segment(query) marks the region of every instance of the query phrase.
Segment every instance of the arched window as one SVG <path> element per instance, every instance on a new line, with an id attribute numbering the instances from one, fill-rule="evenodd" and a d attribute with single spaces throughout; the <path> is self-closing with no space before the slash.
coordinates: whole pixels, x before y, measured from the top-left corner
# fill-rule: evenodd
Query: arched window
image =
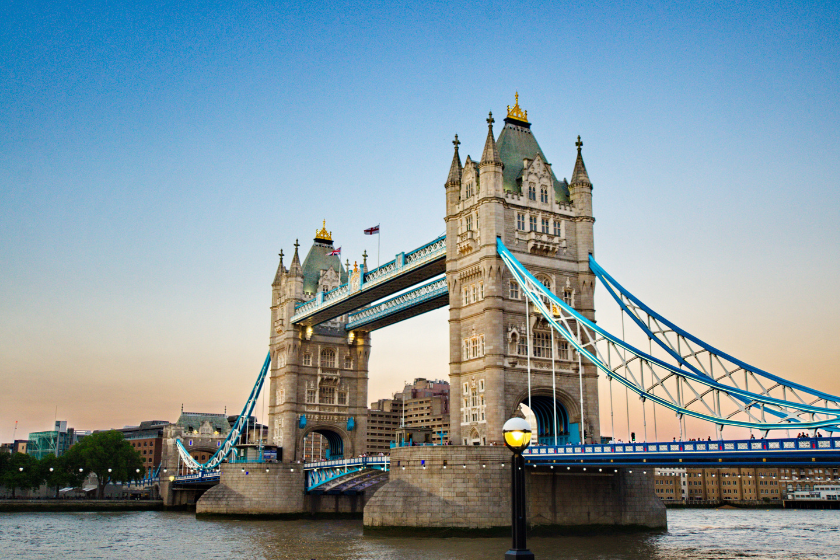
<path id="1" fill-rule="evenodd" d="M 536 199 L 536 190 L 534 182 L 529 184 L 528 193 L 528 198 L 535 201 Z"/>
<path id="2" fill-rule="evenodd" d="M 540 196 L 541 202 L 546 203 L 548 202 L 548 192 L 547 188 L 543 186 L 540 190 Z"/>
<path id="3" fill-rule="evenodd" d="M 321 367 L 328 368 L 336 368 L 336 355 L 334 350 L 328 348 L 321 351 Z"/>

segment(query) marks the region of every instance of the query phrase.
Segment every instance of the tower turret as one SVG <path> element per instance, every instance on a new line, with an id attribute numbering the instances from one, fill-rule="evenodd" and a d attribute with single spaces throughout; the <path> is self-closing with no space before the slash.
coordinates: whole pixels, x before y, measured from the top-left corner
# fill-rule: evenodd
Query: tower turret
<path id="1" fill-rule="evenodd" d="M 459 147 L 460 143 L 457 133 L 453 141 L 454 149 L 454 153 L 448 176 L 445 184 L 447 205 L 447 214 L 453 213 L 460 199 L 461 180 L 463 168 L 461 162 L 459 152 Z"/>

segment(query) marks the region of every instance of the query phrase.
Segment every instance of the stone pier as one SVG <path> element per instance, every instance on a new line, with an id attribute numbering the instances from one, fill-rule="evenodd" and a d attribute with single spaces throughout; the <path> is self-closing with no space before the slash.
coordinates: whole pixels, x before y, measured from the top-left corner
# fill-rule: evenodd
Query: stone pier
<path id="1" fill-rule="evenodd" d="M 223 464 L 220 483 L 204 493 L 196 504 L 196 514 L 201 515 L 225 515 L 243 517 L 247 516 L 289 518 L 318 517 L 361 517 L 366 502 L 381 485 L 373 485 L 358 493 L 330 494 L 305 493 L 305 475 L 299 464 L 279 463 L 275 464 L 257 463 L 242 464 Z"/>
<path id="2" fill-rule="evenodd" d="M 511 452 L 502 446 L 401 447 L 392 451 L 390 480 L 371 497 L 364 509 L 364 527 L 367 532 L 387 531 L 391 532 L 416 531 L 486 532 L 498 529 L 509 531 L 511 520 Z M 613 529 L 666 529 L 666 510 L 654 493 L 653 470 L 620 469 L 616 472 L 575 472 L 541 467 L 534 469 L 528 468 L 526 479 L 528 498 L 528 521 L 532 531 L 549 532 Z"/>

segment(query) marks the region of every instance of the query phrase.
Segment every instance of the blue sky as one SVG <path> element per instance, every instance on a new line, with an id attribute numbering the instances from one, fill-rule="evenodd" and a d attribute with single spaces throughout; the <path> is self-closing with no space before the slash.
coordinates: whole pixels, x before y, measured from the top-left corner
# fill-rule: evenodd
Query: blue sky
<path id="1" fill-rule="evenodd" d="M 153 418 L 174 420 L 180 410 L 239 410 L 262 361 L 268 340 L 270 286 L 281 247 L 289 255 L 297 237 L 306 251 L 323 218 L 350 262 L 377 249 L 361 229 L 382 223 L 382 259 L 422 244 L 443 232 L 444 191 L 454 133 L 460 134 L 462 156 L 481 154 L 489 109 L 500 119 L 517 90 L 534 132 L 559 177 L 571 175 L 578 133 L 594 189 L 597 258 L 610 272 L 658 310 L 711 342 L 772 372 L 839 393 L 840 299 L 835 288 L 840 268 L 840 11 L 836 2 L 570 3 L 551 5 L 491 1 L 476 3 L 226 3 L 222 4 L 5 2 L 0 7 L 0 381 L 0 440 L 9 440 L 15 419 L 23 432 L 49 428 L 55 414 L 81 429 L 113 427 Z M 447 312 L 441 310 L 374 334 L 370 400 L 386 396 L 406 379 L 448 376 Z M 598 318 L 608 328 L 616 326 L 618 315 L 599 291 Z"/>

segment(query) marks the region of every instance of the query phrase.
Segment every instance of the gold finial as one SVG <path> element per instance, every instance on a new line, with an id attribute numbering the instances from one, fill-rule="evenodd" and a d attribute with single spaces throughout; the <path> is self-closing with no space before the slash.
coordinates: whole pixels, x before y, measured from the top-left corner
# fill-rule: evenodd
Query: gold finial
<path id="1" fill-rule="evenodd" d="M 325 219 L 322 223 L 322 230 L 316 230 L 316 234 L 315 238 L 319 240 L 332 241 L 331 232 L 328 232 L 325 227 Z"/>
<path id="2" fill-rule="evenodd" d="M 507 109 L 508 109 L 507 118 L 527 123 L 529 122 L 527 118 L 527 112 L 520 108 L 518 101 L 518 91 L 515 95 L 516 102 L 514 107 L 512 109 L 508 104 Z"/>

